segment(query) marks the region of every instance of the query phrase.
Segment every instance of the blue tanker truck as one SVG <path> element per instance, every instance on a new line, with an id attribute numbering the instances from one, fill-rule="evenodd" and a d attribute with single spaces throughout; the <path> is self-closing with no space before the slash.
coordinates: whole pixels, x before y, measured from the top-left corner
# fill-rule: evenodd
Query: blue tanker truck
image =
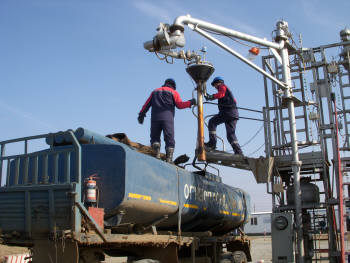
<path id="1" fill-rule="evenodd" d="M 251 261 L 250 244 L 242 230 L 250 215 L 250 199 L 248 194 L 242 190 L 222 183 L 220 176 L 207 172 L 205 168 L 194 172 L 186 170 L 187 165 L 181 166 L 171 164 L 139 152 L 133 147 L 79 127 L 76 131 L 71 130 L 4 141 L 0 142 L 1 149 L 0 170 L 0 240 L 7 245 L 26 246 L 31 248 L 32 262 L 38 263 L 55 262 L 75 263 L 100 262 L 124 257 L 124 262 L 244 262 Z M 29 151 L 33 141 L 46 139 L 47 146 L 39 150 Z M 24 149 L 19 153 L 7 153 L 7 146 L 20 143 L 24 144 Z"/>

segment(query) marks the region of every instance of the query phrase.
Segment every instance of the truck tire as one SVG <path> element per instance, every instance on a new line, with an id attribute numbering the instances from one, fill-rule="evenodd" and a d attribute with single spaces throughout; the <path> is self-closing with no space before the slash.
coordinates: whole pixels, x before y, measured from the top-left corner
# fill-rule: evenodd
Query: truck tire
<path id="1" fill-rule="evenodd" d="M 235 251 L 232 253 L 233 259 L 234 261 L 232 262 L 237 263 L 247 263 L 248 261 L 247 262 L 247 257 L 244 251 Z"/>
<path id="2" fill-rule="evenodd" d="M 230 263 L 234 262 L 233 260 L 233 256 L 231 252 L 228 252 L 224 253 L 220 255 L 220 259 L 219 263 Z"/>
<path id="3" fill-rule="evenodd" d="M 160 261 L 151 259 L 140 259 L 142 260 L 137 260 L 131 262 L 133 263 L 161 263 Z"/>
<path id="4" fill-rule="evenodd" d="M 245 263 L 249 262 L 247 260 L 246 254 L 242 251 L 236 251 L 234 252 L 227 252 L 221 255 L 219 263 Z"/>

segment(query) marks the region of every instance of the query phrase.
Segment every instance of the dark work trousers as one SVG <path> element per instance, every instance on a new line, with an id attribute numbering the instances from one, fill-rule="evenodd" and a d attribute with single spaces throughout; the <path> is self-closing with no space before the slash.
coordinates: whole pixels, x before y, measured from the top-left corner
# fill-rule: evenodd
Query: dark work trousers
<path id="1" fill-rule="evenodd" d="M 156 142 L 160 143 L 160 139 L 161 133 L 163 130 L 163 134 L 165 143 L 165 148 L 174 148 L 175 146 L 174 133 L 174 120 L 163 120 L 159 121 L 151 121 L 151 130 L 150 134 L 151 140 L 150 139 L 151 145 Z"/>
<path id="2" fill-rule="evenodd" d="M 217 114 L 210 119 L 208 124 L 209 134 L 209 144 L 215 148 L 216 146 L 217 139 L 216 138 L 216 127 L 220 124 L 225 123 L 226 131 L 227 135 L 227 139 L 231 145 L 236 155 L 237 154 L 242 154 L 242 151 L 238 142 L 237 138 L 235 134 L 236 125 L 238 120 L 237 118 L 232 118 L 232 116 L 227 116 L 223 114 Z"/>

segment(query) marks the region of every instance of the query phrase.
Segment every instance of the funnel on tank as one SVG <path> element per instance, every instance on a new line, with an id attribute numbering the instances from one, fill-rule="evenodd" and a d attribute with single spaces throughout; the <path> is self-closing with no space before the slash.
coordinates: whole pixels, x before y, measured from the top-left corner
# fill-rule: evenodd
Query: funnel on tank
<path id="1" fill-rule="evenodd" d="M 197 84 L 197 89 L 196 87 L 197 95 L 197 110 L 198 126 L 197 143 L 196 156 L 199 161 L 206 161 L 206 154 L 204 146 L 204 129 L 203 106 L 203 94 L 205 94 L 205 84 L 214 71 L 214 67 L 208 63 L 198 63 L 188 66 L 186 69 L 187 72 Z"/>
<path id="2" fill-rule="evenodd" d="M 193 64 L 186 68 L 187 73 L 189 74 L 196 83 L 201 82 L 206 82 L 210 77 L 214 71 L 215 70 L 213 66 L 207 63 L 202 63 L 200 64 Z"/>

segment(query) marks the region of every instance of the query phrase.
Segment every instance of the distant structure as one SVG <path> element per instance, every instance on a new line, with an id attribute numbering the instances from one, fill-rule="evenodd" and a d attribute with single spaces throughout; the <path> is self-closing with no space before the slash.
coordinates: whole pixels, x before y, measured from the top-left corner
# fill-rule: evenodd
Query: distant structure
<path id="1" fill-rule="evenodd" d="M 244 226 L 244 232 L 248 235 L 270 235 L 271 233 L 271 216 L 272 212 L 253 212 L 251 215 L 250 221 Z"/>

